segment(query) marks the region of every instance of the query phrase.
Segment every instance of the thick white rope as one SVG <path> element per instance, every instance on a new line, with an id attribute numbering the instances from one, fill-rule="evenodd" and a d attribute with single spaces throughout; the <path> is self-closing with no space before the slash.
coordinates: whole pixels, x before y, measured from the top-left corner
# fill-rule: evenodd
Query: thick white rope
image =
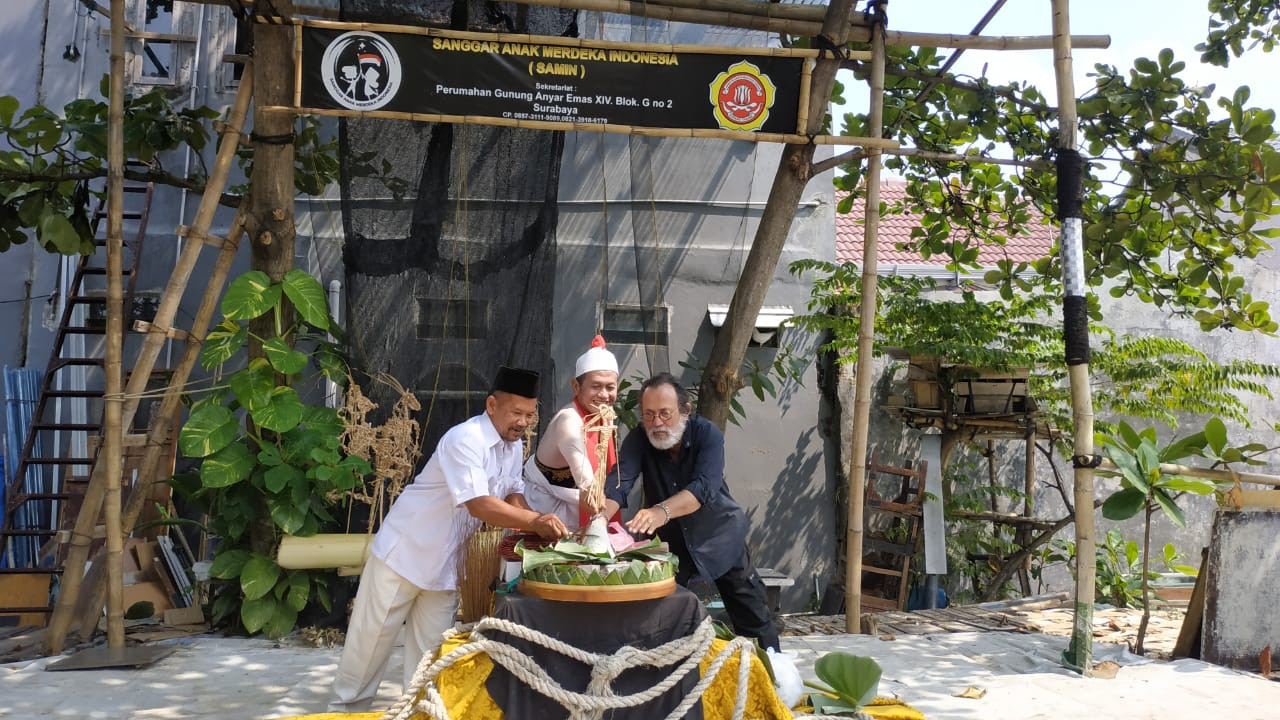
<path id="1" fill-rule="evenodd" d="M 381 720 L 409 720 L 418 712 L 434 720 L 451 720 L 435 680 L 441 672 L 463 658 L 477 652 L 485 652 L 494 663 L 501 665 L 518 680 L 569 709 L 569 720 L 599 720 L 607 710 L 639 706 L 665 694 L 699 665 L 708 652 L 715 635 L 710 619 L 704 619 L 692 634 L 649 650 L 640 650 L 626 645 L 610 655 L 587 652 L 538 631 L 503 619 L 489 617 L 471 625 L 459 626 L 446 633 L 446 640 L 464 632 L 471 632 L 469 641 L 431 663 L 424 657 L 404 694 L 383 716 Z M 749 688 L 750 661 L 755 652 L 754 640 L 738 637 L 726 644 L 716 655 L 698 682 L 664 720 L 679 720 L 698 702 L 730 657 L 737 653 L 739 664 L 733 720 L 743 720 Z M 591 667 L 591 680 L 585 693 L 571 692 L 560 686 L 533 658 L 508 644 L 487 636 L 486 631 L 502 632 L 552 650 Z M 621 696 L 612 693 L 611 684 L 626 670 L 638 667 L 669 667 L 678 663 L 677 667 L 655 686 L 640 692 Z M 823 715 L 802 715 L 807 720 L 825 720 Z M 830 719 L 849 720 L 848 716 Z M 860 712 L 855 718 L 867 718 Z"/>

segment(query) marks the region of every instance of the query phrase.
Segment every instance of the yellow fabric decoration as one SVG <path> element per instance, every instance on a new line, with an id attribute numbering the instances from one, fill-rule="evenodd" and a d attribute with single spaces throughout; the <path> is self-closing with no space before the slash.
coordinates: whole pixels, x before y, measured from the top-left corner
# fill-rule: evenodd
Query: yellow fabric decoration
<path id="1" fill-rule="evenodd" d="M 764 720 L 791 720 L 792 714 L 778 696 L 762 662 L 753 653 L 748 678 L 748 691 L 743 717 Z M 732 719 L 737 696 L 739 659 L 738 651 L 734 651 L 724 663 L 715 678 L 703 694 L 702 701 L 705 720 Z M 707 653 L 700 665 L 701 673 L 706 673 L 715 657 L 728 642 L 717 638 L 713 640 Z"/>
<path id="2" fill-rule="evenodd" d="M 494 664 L 489 656 L 481 651 L 463 657 L 441 671 L 437 679 L 437 684 L 450 718 L 457 720 L 502 720 L 504 714 L 488 693 L 485 684 Z M 470 639 L 470 633 L 461 633 L 446 640 L 437 654 L 437 659 L 466 644 Z M 414 715 L 415 720 L 420 716 Z"/>

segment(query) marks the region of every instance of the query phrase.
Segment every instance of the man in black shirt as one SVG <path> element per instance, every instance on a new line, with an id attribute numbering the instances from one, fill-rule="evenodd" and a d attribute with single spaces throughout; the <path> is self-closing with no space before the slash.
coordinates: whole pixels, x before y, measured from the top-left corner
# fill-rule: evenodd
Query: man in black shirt
<path id="1" fill-rule="evenodd" d="M 640 406 L 643 432 L 632 431 L 623 442 L 619 459 L 620 482 L 606 486 L 606 512 L 610 515 L 625 504 L 636 479 L 643 475 L 644 505 L 626 526 L 635 534 L 657 534 L 680 559 L 676 581 L 684 586 L 695 573 L 714 581 L 737 634 L 758 639 L 762 647 L 779 650 L 778 635 L 767 606 L 765 588 L 751 562 L 745 545 L 748 523 L 744 510 L 731 498 L 724 480 L 724 440 L 722 432 L 706 418 L 692 414 L 687 390 L 669 373 L 660 373 L 642 384 Z"/>

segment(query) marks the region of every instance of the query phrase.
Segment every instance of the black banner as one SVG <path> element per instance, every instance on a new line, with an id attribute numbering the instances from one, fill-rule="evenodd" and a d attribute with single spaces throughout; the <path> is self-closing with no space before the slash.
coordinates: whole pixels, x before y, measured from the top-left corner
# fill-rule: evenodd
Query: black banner
<path id="1" fill-rule="evenodd" d="M 303 27 L 299 108 L 354 114 L 371 111 L 488 118 L 521 121 L 606 124 L 655 128 L 720 129 L 796 134 L 804 57 L 753 55 L 748 47 L 740 54 L 702 53 L 656 46 L 650 49 L 595 43 L 590 46 L 550 42 L 505 41 L 487 36 L 436 31 L 426 34 Z"/>

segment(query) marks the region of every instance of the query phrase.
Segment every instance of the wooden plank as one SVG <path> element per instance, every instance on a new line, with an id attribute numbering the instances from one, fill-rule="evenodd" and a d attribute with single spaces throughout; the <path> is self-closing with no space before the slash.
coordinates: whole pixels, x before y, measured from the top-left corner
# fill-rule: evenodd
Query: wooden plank
<path id="1" fill-rule="evenodd" d="M 0 575 L 0 607 L 18 608 L 48 607 L 51 573 L 21 573 Z M 0 613 L 0 621 L 5 625 L 12 624 L 21 627 L 43 627 L 47 621 L 48 613 L 25 611 L 13 613 Z"/>
<path id="2" fill-rule="evenodd" d="M 1172 652 L 1172 658 L 1199 658 L 1201 642 L 1206 590 L 1208 547 L 1202 549 L 1200 571 L 1197 576 L 1185 616 Z"/>

